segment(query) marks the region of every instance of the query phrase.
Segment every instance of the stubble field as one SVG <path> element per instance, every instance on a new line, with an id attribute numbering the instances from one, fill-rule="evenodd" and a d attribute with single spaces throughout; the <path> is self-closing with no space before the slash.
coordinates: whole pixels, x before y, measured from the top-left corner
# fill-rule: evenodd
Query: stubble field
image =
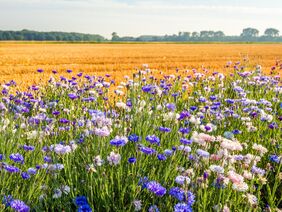
<path id="1" fill-rule="evenodd" d="M 194 68 L 202 70 L 204 68 L 214 71 L 227 71 L 224 67 L 228 61 L 241 61 L 245 59 L 245 64 L 252 66 L 256 64 L 262 65 L 264 71 L 268 73 L 277 60 L 282 58 L 282 44 L 65 44 L 31 43 L 26 44 L 14 43 L 0 43 L 0 81 L 13 79 L 22 84 L 30 84 L 38 80 L 37 69 L 43 69 L 45 73 L 51 73 L 52 70 L 56 70 L 60 73 L 70 69 L 74 71 L 82 71 L 91 74 L 113 73 L 116 78 L 122 77 L 123 75 L 131 73 L 145 63 L 149 65 L 150 68 L 165 71 L 173 71 L 177 68 L 182 69 L 190 69 Z M 49 77 L 49 75 L 44 76 Z"/>

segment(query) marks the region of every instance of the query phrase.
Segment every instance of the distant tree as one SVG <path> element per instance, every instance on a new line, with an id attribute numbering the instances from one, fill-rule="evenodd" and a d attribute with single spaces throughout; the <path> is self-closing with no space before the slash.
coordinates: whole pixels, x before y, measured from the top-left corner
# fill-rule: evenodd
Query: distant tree
<path id="1" fill-rule="evenodd" d="M 279 30 L 278 30 L 274 28 L 267 28 L 264 33 L 265 36 L 271 37 L 275 37 L 279 36 Z"/>
<path id="2" fill-rule="evenodd" d="M 205 38 L 209 37 L 209 31 L 203 30 L 205 31 L 200 31 L 200 37 Z"/>
<path id="3" fill-rule="evenodd" d="M 243 29 L 243 30 L 241 34 L 241 37 L 257 37 L 259 34 L 259 30 L 258 30 L 254 28 L 247 28 Z"/>
<path id="4" fill-rule="evenodd" d="M 225 36 L 224 32 L 222 31 L 217 31 L 215 32 L 214 33 L 214 37 L 221 38 Z"/>
<path id="5" fill-rule="evenodd" d="M 192 32 L 192 37 L 195 38 L 199 37 L 201 35 L 197 32 Z"/>
<path id="6" fill-rule="evenodd" d="M 112 41 L 118 41 L 119 39 L 119 37 L 117 33 L 115 32 L 113 32 L 112 35 Z"/>

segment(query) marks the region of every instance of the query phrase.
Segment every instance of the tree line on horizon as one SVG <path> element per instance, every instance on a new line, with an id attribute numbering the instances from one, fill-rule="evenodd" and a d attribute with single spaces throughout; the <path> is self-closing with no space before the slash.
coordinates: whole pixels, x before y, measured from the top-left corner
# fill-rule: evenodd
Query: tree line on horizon
<path id="1" fill-rule="evenodd" d="M 133 37 L 129 36 L 121 37 L 115 32 L 112 33 L 112 38 L 109 40 L 102 36 L 97 34 L 89 34 L 69 32 L 41 32 L 28 30 L 14 31 L 0 31 L 0 40 L 4 40 L 29 41 L 64 41 L 79 42 L 83 41 L 94 42 L 111 42 L 109 41 L 118 42 L 282 42 L 282 36 L 279 35 L 279 30 L 274 28 L 268 28 L 265 30 L 263 35 L 259 36 L 259 30 L 249 27 L 250 28 L 245 28 L 239 36 L 235 35 L 231 36 L 225 35 L 223 31 L 217 31 L 205 30 L 198 32 L 180 32 L 177 34 L 160 36 L 150 35 L 142 35 L 137 37 Z"/>

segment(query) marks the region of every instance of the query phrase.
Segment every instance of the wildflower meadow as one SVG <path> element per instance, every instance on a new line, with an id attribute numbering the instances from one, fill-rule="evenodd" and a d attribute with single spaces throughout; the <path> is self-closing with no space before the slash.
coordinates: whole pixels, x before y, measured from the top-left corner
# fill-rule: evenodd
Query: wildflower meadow
<path id="1" fill-rule="evenodd" d="M 151 212 L 166 211 L 184 212 L 197 211 L 282 211 L 282 124 L 282 91 L 280 74 L 264 75 L 260 66 L 245 67 L 238 62 L 229 64 L 232 70 L 229 74 L 216 72 L 206 73 L 195 69 L 187 70 L 176 70 L 173 75 L 150 69 L 145 65 L 130 76 L 125 76 L 122 82 L 115 81 L 112 75 L 95 76 L 69 70 L 61 75 L 54 70 L 48 82 L 43 80 L 38 84 L 23 90 L 12 80 L 2 85 L 0 97 L 0 211 L 34 211 L 147 211 Z M 39 69 L 35 75 L 46 75 L 43 69 Z M 277 64 L 272 69 L 281 71 L 282 65 Z"/>

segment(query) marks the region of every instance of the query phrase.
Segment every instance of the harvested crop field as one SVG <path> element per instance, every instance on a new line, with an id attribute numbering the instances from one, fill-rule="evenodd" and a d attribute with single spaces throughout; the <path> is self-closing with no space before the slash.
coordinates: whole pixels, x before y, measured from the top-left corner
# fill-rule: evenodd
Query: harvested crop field
<path id="1" fill-rule="evenodd" d="M 276 60 L 282 59 L 282 44 L 65 44 L 31 43 L 0 43 L 0 81 L 13 79 L 20 83 L 29 84 L 38 80 L 37 68 L 43 69 L 46 77 L 52 70 L 56 70 L 60 73 L 68 69 L 75 71 L 83 71 L 87 73 L 114 73 L 115 77 L 121 77 L 125 74 L 128 74 L 145 63 L 149 65 L 150 68 L 165 71 L 174 71 L 175 68 L 186 69 L 198 68 L 199 69 L 206 68 L 210 70 L 227 71 L 224 67 L 227 61 L 234 61 L 232 62 L 247 60 L 246 64 L 252 66 L 256 64 L 262 65 L 264 71 L 269 72 L 271 67 L 276 64 Z"/>

